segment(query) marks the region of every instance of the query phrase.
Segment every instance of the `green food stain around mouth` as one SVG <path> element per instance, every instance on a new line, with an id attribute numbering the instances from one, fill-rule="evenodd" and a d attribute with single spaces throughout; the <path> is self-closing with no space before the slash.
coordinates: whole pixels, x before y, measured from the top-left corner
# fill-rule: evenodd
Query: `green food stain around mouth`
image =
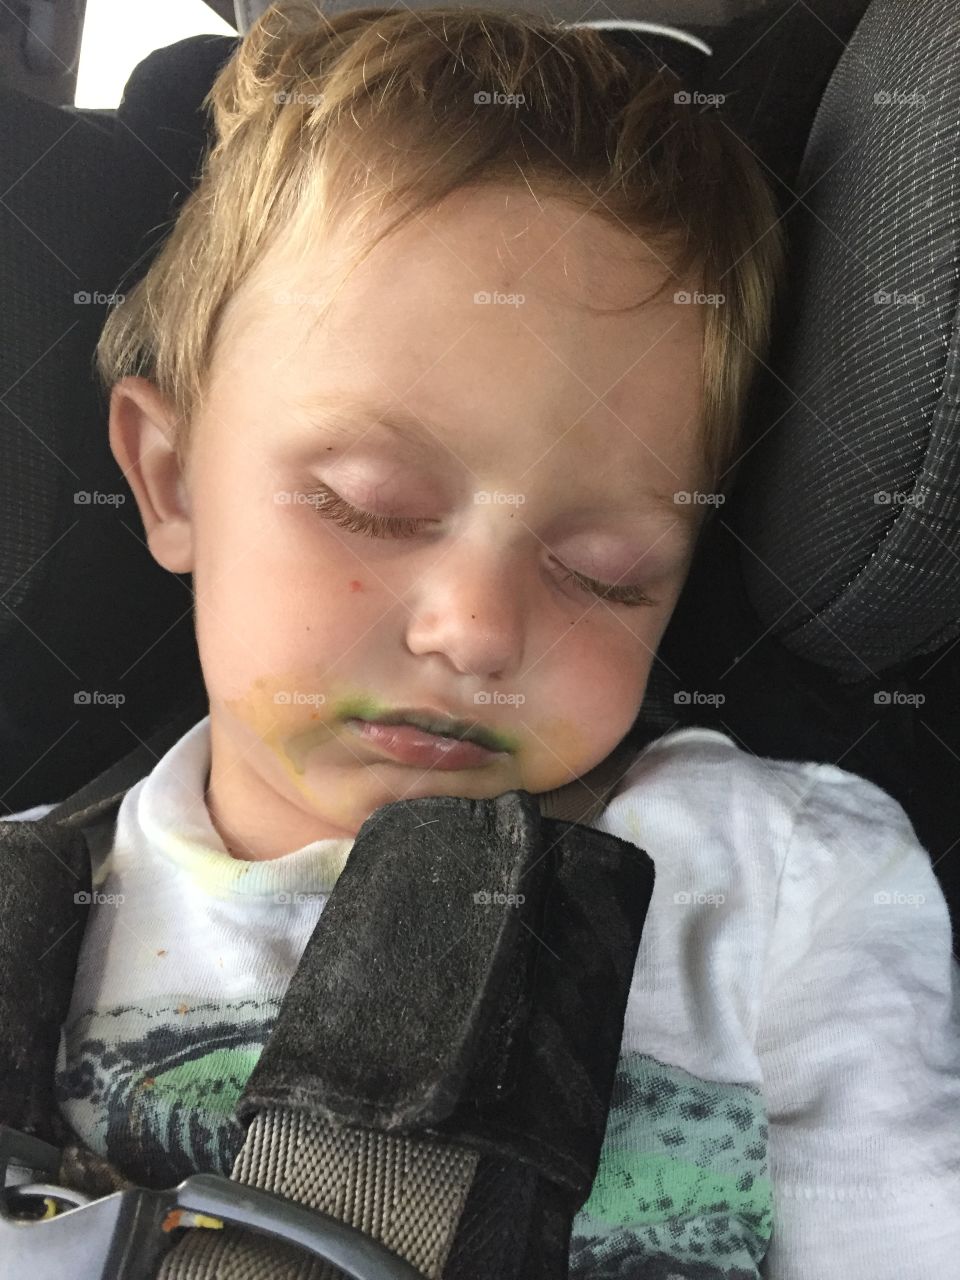
<path id="1" fill-rule="evenodd" d="M 518 738 L 487 726 L 483 727 L 490 740 L 498 750 L 508 752 L 515 754 L 519 749 L 520 744 Z"/>
<path id="2" fill-rule="evenodd" d="M 371 720 L 388 713 L 389 708 L 372 697 L 356 694 L 337 699 L 332 705 L 332 712 L 326 716 L 323 723 L 312 725 L 286 739 L 285 752 L 298 775 L 304 775 L 306 758 L 312 750 L 336 737 L 335 726 L 345 718 L 352 717 Z"/>
<path id="3" fill-rule="evenodd" d="M 309 728 L 287 740 L 286 753 L 298 774 L 303 775 L 306 756 L 317 746 L 331 739 L 333 735 L 329 725 L 325 724 Z"/>
<path id="4" fill-rule="evenodd" d="M 390 714 L 393 708 L 378 698 L 367 694 L 355 693 L 333 699 L 327 705 L 324 723 L 310 725 L 286 739 L 285 753 L 298 775 L 303 776 L 307 757 L 316 748 L 336 737 L 336 726 L 351 718 L 367 721 L 376 721 Z M 496 750 L 512 753 L 516 753 L 520 746 L 519 738 L 487 727 L 487 732 Z"/>
<path id="5" fill-rule="evenodd" d="M 350 718 L 356 718 L 369 721 L 374 721 L 390 713 L 391 709 L 388 705 L 369 695 L 356 694 L 348 696 L 333 702 L 333 716 L 338 722 Z"/>

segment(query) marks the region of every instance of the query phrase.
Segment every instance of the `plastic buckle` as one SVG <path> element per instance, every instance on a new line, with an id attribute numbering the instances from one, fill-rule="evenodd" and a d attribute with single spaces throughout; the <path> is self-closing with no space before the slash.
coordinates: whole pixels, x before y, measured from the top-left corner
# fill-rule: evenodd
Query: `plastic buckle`
<path id="1" fill-rule="evenodd" d="M 0 1257 L 5 1280 L 62 1280 L 73 1276 L 89 1280 L 154 1280 L 164 1255 L 180 1240 L 179 1229 L 221 1229 L 227 1225 L 244 1227 L 301 1247 L 316 1258 L 333 1264 L 353 1280 L 424 1280 L 421 1272 L 380 1242 L 336 1218 L 267 1191 L 212 1174 L 194 1174 L 170 1190 L 132 1188 L 94 1200 L 54 1183 L 59 1174 L 60 1153 L 56 1147 L 8 1126 L 0 1125 Z M 48 1182 L 31 1182 L 27 1170 L 47 1176 Z M 29 1217 L 29 1207 L 16 1202 L 33 1200 L 34 1217 Z M 61 1211 L 56 1204 L 61 1201 L 70 1206 Z"/>

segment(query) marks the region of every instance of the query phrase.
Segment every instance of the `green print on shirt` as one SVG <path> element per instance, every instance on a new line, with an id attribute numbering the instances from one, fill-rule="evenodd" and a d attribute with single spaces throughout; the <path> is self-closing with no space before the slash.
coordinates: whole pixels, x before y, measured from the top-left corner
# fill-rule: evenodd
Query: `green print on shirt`
<path id="1" fill-rule="evenodd" d="M 643 1263 L 643 1277 L 683 1280 L 737 1280 L 758 1275 L 757 1268 L 768 1247 L 772 1228 L 772 1188 L 768 1177 L 766 1113 L 761 1092 L 754 1086 L 706 1081 L 641 1053 L 622 1054 L 618 1065 L 598 1171 L 589 1197 L 573 1220 L 570 1276 L 602 1280 L 639 1275 L 637 1263 Z"/>
<path id="2" fill-rule="evenodd" d="M 242 1088 L 241 1082 L 249 1077 L 261 1053 L 260 1047 L 217 1048 L 204 1055 L 151 1077 L 150 1098 L 155 1107 L 160 1098 L 171 1104 L 176 1101 L 187 1107 L 204 1108 L 208 1111 L 232 1117 Z"/>
<path id="3" fill-rule="evenodd" d="M 710 1083 L 642 1054 L 625 1054 L 618 1064 L 599 1167 L 589 1198 L 572 1221 L 569 1280 L 727 1280 L 755 1280 L 771 1234 L 772 1196 L 767 1173 L 765 1112 L 759 1091 L 752 1086 Z M 145 1186 L 169 1187 L 198 1170 L 229 1176 L 246 1132 L 234 1119 L 235 1106 L 275 1022 L 280 1001 L 243 999 L 191 1005 L 191 997 L 166 996 L 134 1005 L 87 1013 L 64 1029 L 64 1058 L 57 1072 L 57 1098 L 64 1117 L 81 1138 L 129 1177 Z"/>
<path id="4" fill-rule="evenodd" d="M 189 996 L 168 995 L 128 1006 L 88 1012 L 64 1028 L 63 1049 L 66 1058 L 57 1062 L 56 1097 L 62 1116 L 83 1141 L 131 1179 L 149 1187 L 170 1187 L 196 1171 L 229 1176 L 246 1132 L 234 1117 L 235 1106 L 271 1032 L 279 1009 L 279 999 L 241 999 L 199 1003 Z"/>

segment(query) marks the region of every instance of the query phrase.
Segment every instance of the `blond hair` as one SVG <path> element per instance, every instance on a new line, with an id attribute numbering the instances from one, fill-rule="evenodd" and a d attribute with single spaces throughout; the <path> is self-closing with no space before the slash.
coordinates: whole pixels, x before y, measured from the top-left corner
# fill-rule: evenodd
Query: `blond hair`
<path id="1" fill-rule="evenodd" d="M 174 408 L 178 458 L 185 458 L 190 423 L 201 407 L 222 311 L 270 247 L 297 227 L 349 227 L 363 260 L 384 236 L 457 189 L 507 181 L 572 201 L 662 252 L 676 274 L 664 287 L 695 278 L 704 295 L 723 295 L 723 304 L 704 307 L 702 448 L 705 471 L 713 488 L 727 489 L 735 469 L 741 421 L 753 373 L 767 352 L 775 287 L 781 275 L 784 249 L 774 199 L 751 152 L 716 112 L 674 100 L 684 87 L 673 73 L 606 41 L 597 31 L 490 8 L 357 9 L 325 17 L 310 0 L 292 0 L 267 9 L 219 73 L 203 104 L 212 109 L 215 136 L 196 188 L 186 199 L 171 232 L 145 275 L 108 316 L 96 351 L 97 371 L 106 389 L 131 373 L 151 379 Z M 517 95 L 518 106 L 488 110 L 478 95 Z"/>

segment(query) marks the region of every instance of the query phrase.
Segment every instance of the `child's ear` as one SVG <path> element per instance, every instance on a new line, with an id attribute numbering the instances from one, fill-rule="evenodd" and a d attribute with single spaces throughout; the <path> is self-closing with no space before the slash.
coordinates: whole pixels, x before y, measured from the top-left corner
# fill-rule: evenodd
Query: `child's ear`
<path id="1" fill-rule="evenodd" d="M 161 566 L 175 573 L 192 573 L 194 555 L 191 510 L 188 491 L 175 451 L 174 411 L 153 382 L 141 377 L 131 376 L 120 380 L 110 390 L 109 439 L 112 452 L 135 496 L 151 553 Z"/>

